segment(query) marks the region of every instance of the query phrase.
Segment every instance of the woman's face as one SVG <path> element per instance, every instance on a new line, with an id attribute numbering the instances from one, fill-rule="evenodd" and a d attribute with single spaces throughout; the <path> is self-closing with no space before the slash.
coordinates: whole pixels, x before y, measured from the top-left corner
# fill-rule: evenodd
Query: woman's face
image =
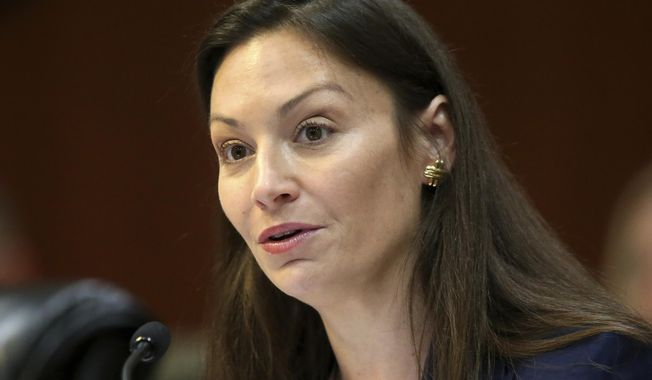
<path id="1" fill-rule="evenodd" d="M 392 99 L 387 89 L 370 75 L 341 62 L 290 31 L 277 31 L 258 36 L 235 48 L 226 56 L 215 76 L 211 101 L 211 138 L 220 159 L 219 192 L 221 205 L 227 217 L 246 242 L 262 270 L 275 285 L 287 294 L 314 306 L 362 294 L 374 294 L 392 287 L 401 272 L 419 217 L 423 162 L 417 159 L 401 160 L 398 135 Z"/>
<path id="2" fill-rule="evenodd" d="M 651 195 L 637 202 L 636 207 L 624 224 L 623 233 L 623 239 L 630 262 L 628 267 L 624 271 L 626 274 L 625 287 L 627 302 L 631 305 L 649 321 L 652 323 L 652 195 Z"/>

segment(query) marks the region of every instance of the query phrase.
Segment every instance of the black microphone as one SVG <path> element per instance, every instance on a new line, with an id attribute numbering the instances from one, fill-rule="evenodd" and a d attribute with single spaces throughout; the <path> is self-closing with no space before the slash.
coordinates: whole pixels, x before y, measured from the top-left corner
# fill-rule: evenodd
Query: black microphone
<path id="1" fill-rule="evenodd" d="M 155 321 L 151 321 L 138 328 L 131 338 L 130 345 L 131 354 L 126 360 L 122 369 L 122 380 L 131 380 L 132 373 L 137 364 L 141 362 L 154 362 L 162 357 L 168 349 L 171 338 L 168 327 L 159 322 Z"/>

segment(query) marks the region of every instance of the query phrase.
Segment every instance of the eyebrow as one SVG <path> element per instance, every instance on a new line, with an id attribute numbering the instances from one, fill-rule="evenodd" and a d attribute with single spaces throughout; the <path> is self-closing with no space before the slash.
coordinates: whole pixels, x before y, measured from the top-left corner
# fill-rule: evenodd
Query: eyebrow
<path id="1" fill-rule="evenodd" d="M 315 93 L 322 91 L 329 91 L 341 93 L 351 99 L 353 97 L 339 85 L 331 82 L 326 82 L 315 85 L 308 88 L 304 91 L 286 102 L 278 108 L 277 112 L 280 117 L 284 117 L 294 108 L 304 100 Z M 219 121 L 230 126 L 238 128 L 241 127 L 241 123 L 236 119 L 223 116 L 219 114 L 213 114 L 210 118 L 210 122 Z"/>

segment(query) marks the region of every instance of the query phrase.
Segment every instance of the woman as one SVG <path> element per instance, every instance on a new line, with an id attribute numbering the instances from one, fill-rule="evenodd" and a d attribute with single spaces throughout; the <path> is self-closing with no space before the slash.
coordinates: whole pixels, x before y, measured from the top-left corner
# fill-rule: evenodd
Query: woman
<path id="1" fill-rule="evenodd" d="M 594 378 L 597 371 L 610 370 L 635 377 L 652 367 L 652 353 L 645 344 L 652 339 L 648 328 L 611 299 L 567 252 L 526 200 L 497 156 L 476 104 L 439 40 L 410 8 L 396 0 L 358 0 L 272 1 L 256 0 L 237 3 L 220 17 L 201 46 L 198 60 L 199 84 L 209 117 L 211 138 L 219 158 L 219 198 L 229 224 L 228 250 L 219 256 L 208 375 L 212 379 L 388 379 L 564 378 Z M 620 355 L 635 355 L 630 363 Z"/>
<path id="2" fill-rule="evenodd" d="M 633 178 L 625 188 L 614 208 L 609 234 L 607 239 L 603 265 L 608 284 L 625 302 L 640 313 L 648 322 L 652 323 L 652 164 L 648 164 L 644 169 Z"/>

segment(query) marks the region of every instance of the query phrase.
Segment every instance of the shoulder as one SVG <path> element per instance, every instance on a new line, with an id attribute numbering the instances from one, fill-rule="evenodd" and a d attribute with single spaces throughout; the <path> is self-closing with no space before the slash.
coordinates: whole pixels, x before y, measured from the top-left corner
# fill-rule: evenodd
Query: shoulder
<path id="1" fill-rule="evenodd" d="M 498 380 L 518 379 L 527 380 L 543 379 L 574 380 L 594 380 L 621 379 L 625 380 L 652 379 L 652 346 L 646 345 L 634 339 L 615 333 L 602 333 L 576 342 L 568 346 L 538 355 L 532 358 L 515 361 L 512 366 L 500 360 L 495 363 L 493 379 Z"/>

